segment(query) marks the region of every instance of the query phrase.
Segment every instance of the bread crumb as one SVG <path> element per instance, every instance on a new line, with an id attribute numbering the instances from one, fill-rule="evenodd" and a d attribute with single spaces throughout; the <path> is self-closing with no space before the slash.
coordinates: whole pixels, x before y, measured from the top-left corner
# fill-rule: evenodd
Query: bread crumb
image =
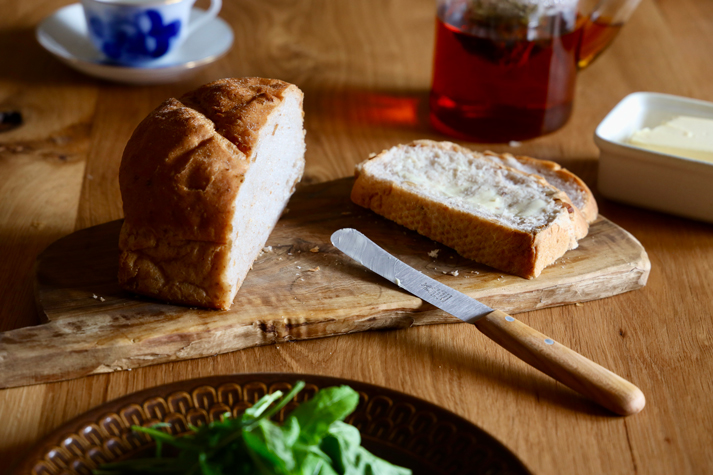
<path id="1" fill-rule="evenodd" d="M 377 153 L 370 153 L 368 157 L 369 158 L 373 158 L 377 156 Z"/>
<path id="2" fill-rule="evenodd" d="M 449 274 L 453 276 L 457 276 L 459 275 L 459 271 L 457 270 L 453 270 L 455 271 L 451 271 Z"/>
<path id="3" fill-rule="evenodd" d="M 584 306 L 583 305 L 581 302 L 577 302 L 576 301 L 575 306 L 580 307 Z"/>
<path id="4" fill-rule="evenodd" d="M 93 294 L 92 297 L 94 299 L 98 299 L 98 296 L 95 294 Z"/>
<path id="5" fill-rule="evenodd" d="M 105 300 L 105 298 L 103 297 L 99 297 L 99 300 L 102 302 L 106 301 Z"/>
<path id="6" fill-rule="evenodd" d="M 318 253 L 319 251 L 319 246 L 316 246 L 312 248 L 311 247 L 310 252 L 314 253 Z"/>
<path id="7" fill-rule="evenodd" d="M 262 252 L 264 252 L 268 253 L 273 251 L 273 250 L 272 246 L 267 246 L 262 249 Z"/>
<path id="8" fill-rule="evenodd" d="M 437 258 L 438 254 L 440 250 L 441 249 L 435 249 L 429 252 L 428 251 L 428 256 L 432 258 Z"/>
<path id="9" fill-rule="evenodd" d="M 301 269 L 301 266 L 295 266 L 299 269 Z"/>
<path id="10" fill-rule="evenodd" d="M 512 140 L 514 141 L 510 141 L 509 144 L 510 147 L 520 147 L 522 145 L 521 142 Z"/>
<path id="11" fill-rule="evenodd" d="M 320 268 L 318 265 L 317 267 L 310 269 L 307 270 L 311 272 L 316 272 L 320 270 Z"/>

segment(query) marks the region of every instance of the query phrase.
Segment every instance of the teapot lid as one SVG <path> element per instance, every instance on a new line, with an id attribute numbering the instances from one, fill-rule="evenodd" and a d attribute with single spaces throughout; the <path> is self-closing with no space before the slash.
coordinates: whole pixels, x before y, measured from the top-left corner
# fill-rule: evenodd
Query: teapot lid
<path id="1" fill-rule="evenodd" d="M 470 0 L 470 11 L 480 16 L 486 17 L 491 16 L 503 17 L 536 18 L 543 16 L 551 16 L 559 13 L 570 12 L 576 10 L 578 5 L 579 0 Z"/>

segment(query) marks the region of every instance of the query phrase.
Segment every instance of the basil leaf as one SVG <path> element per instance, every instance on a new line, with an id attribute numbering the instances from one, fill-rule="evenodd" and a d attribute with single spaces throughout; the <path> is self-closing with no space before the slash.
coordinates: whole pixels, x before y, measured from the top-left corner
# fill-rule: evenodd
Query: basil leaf
<path id="1" fill-rule="evenodd" d="M 361 446 L 361 439 L 359 431 L 355 427 L 345 423 L 338 421 L 331 425 L 328 432 L 319 447 L 331 458 L 334 467 L 339 475 L 411 475 L 411 470 L 396 466 L 372 454 Z"/>
<path id="2" fill-rule="evenodd" d="M 330 427 L 327 435 L 322 441 L 320 447 L 331 459 L 334 467 L 340 475 L 348 472 L 349 468 L 355 466 L 358 455 L 357 449 L 360 447 L 361 441 L 360 433 L 355 427 L 340 421 L 336 421 Z"/>
<path id="3" fill-rule="evenodd" d="M 363 447 L 360 446 L 357 450 L 358 452 L 356 460 L 356 464 L 354 467 L 355 471 L 345 472 L 349 475 L 411 475 L 412 471 L 406 468 L 397 466 L 390 463 L 372 454 Z"/>
<path id="4" fill-rule="evenodd" d="M 301 404 L 289 416 L 296 418 L 301 429 L 300 442 L 307 444 L 318 444 L 335 421 L 341 421 L 354 411 L 358 403 L 359 397 L 357 392 L 347 386 L 342 386 L 322 389 L 310 400 Z"/>
<path id="5" fill-rule="evenodd" d="M 286 435 L 292 435 L 290 429 L 286 434 L 278 425 L 268 420 L 264 419 L 259 421 L 256 425 L 248 429 L 243 429 L 243 439 L 248 449 L 253 451 L 256 455 L 260 457 L 265 465 L 271 467 L 276 474 L 289 474 L 296 468 L 291 446 L 295 442 L 290 440 Z M 292 439 L 297 439 L 293 435 Z"/>
<path id="6" fill-rule="evenodd" d="M 301 462 L 299 473 L 298 471 L 293 475 L 338 475 L 338 473 L 334 470 L 329 462 L 323 458 L 311 453 Z"/>

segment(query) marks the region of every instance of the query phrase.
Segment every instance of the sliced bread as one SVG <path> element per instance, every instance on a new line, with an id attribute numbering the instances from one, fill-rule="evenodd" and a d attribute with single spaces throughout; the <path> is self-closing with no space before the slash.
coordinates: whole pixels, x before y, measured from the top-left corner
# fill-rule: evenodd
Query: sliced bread
<path id="1" fill-rule="evenodd" d="M 552 161 L 538 159 L 526 156 L 516 156 L 508 153 L 498 154 L 486 151 L 483 156 L 500 162 L 505 165 L 530 174 L 535 174 L 544 178 L 548 183 L 565 192 L 571 201 L 581 212 L 588 223 L 594 222 L 598 214 L 598 207 L 595 199 L 589 188 L 579 177 Z"/>
<path id="2" fill-rule="evenodd" d="M 126 146 L 120 168 L 120 185 L 125 216 L 120 236 L 119 282 L 127 290 L 174 303 L 220 309 L 228 309 L 245 277 L 274 227 L 304 170 L 303 93 L 295 86 L 278 80 L 257 78 L 215 80 L 177 99 L 168 99 L 139 124 Z"/>
<path id="3" fill-rule="evenodd" d="M 577 246 L 577 241 L 588 233 L 588 225 L 581 212 L 572 204 L 565 193 L 547 183 L 542 177 L 522 172 L 450 142 L 419 140 L 407 145 L 396 146 L 358 165 L 351 197 L 354 202 L 436 241 L 453 248 L 461 255 L 503 271 L 527 278 L 537 277 L 546 266 Z"/>

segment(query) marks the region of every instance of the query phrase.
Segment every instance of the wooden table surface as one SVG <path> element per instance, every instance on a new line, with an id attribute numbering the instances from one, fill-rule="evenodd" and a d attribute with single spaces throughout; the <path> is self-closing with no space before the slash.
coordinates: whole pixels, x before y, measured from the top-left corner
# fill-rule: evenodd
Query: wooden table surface
<path id="1" fill-rule="evenodd" d="M 601 213 L 635 235 L 648 251 L 653 266 L 646 288 L 595 302 L 519 314 L 526 323 L 638 384 L 648 399 L 643 413 L 627 418 L 613 416 L 511 356 L 468 325 L 444 325 L 359 334 L 249 349 L 212 357 L 0 391 L 0 466 L 5 467 L 53 428 L 101 403 L 147 387 L 190 378 L 238 372 L 276 371 L 313 373 L 350 378 L 392 388 L 429 400 L 472 421 L 511 448 L 535 474 L 713 474 L 713 330 L 713 226 L 610 202 L 598 195 Z M 351 175 L 355 163 L 386 147 L 420 138 L 445 139 L 428 128 L 426 118 L 432 56 L 434 4 L 429 0 L 227 0 L 220 15 L 235 29 L 235 44 L 227 55 L 189 80 L 167 85 L 140 87 L 112 84 L 81 75 L 56 61 L 35 42 L 34 29 L 40 20 L 67 2 L 62 0 L 0 0 L 0 110 L 21 110 L 25 125 L 0 135 L 0 332 L 38 323 L 32 288 L 33 261 L 49 243 L 73 231 L 123 217 L 117 171 L 123 147 L 137 123 L 163 100 L 214 79 L 231 76 L 278 77 L 301 86 L 305 93 L 307 164 L 304 182 L 314 183 Z M 713 101 L 713 3 L 709 0 L 644 0 L 613 45 L 591 67 L 580 73 L 573 117 L 561 131 L 523 144 L 516 152 L 558 161 L 596 188 L 597 151 L 592 138 L 596 125 L 619 100 L 633 91 L 658 91 Z M 506 146 L 469 145 L 476 149 L 509 150 Z"/>

